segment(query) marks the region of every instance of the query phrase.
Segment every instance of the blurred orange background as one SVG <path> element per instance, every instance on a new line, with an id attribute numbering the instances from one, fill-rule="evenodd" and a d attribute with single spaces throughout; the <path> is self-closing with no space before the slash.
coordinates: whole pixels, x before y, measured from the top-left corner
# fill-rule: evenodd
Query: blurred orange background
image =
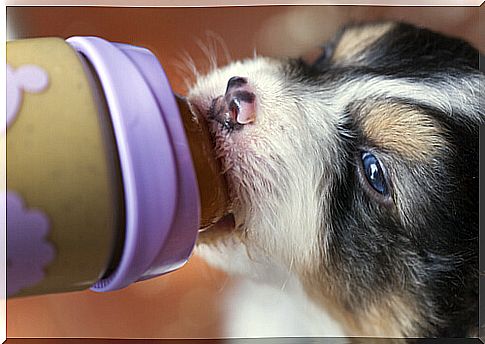
<path id="1" fill-rule="evenodd" d="M 298 56 L 307 54 L 323 43 L 343 24 L 352 21 L 364 21 L 382 19 L 402 20 L 466 39 L 479 48 L 485 46 L 484 38 L 479 34 L 484 24 L 479 22 L 479 8 L 471 7 L 447 8 L 350 6 L 273 6 L 267 7 L 184 8 L 53 7 L 7 7 L 7 38 L 12 39 L 46 36 L 68 37 L 75 35 L 96 35 L 112 41 L 118 41 L 146 47 L 155 53 L 164 67 L 175 91 L 185 93 L 184 80 L 191 80 L 190 68 L 183 62 L 189 55 L 199 70 L 206 71 L 210 62 L 206 54 L 216 54 L 221 65 L 230 60 L 253 56 L 254 51 L 261 55 L 280 56 Z M 123 290 L 100 294 L 89 291 L 14 299 L 7 302 L 7 337 L 82 337 L 135 338 L 209 338 L 220 337 L 226 322 L 222 310 L 225 292 L 236 282 L 221 272 L 209 267 L 195 256 L 183 269 L 164 276 L 135 284 Z"/>

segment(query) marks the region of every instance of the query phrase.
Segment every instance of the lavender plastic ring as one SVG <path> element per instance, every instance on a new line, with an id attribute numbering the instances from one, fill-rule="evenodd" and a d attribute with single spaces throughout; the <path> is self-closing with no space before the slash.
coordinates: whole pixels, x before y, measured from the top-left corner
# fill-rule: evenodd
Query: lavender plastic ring
<path id="1" fill-rule="evenodd" d="M 136 281 L 169 272 L 183 265 L 189 257 L 194 247 L 199 225 L 200 205 L 196 177 L 180 116 L 171 88 L 160 64 L 153 54 L 146 49 L 120 44 L 114 44 L 96 37 L 71 37 L 66 41 L 89 61 L 97 72 L 107 102 L 113 126 L 119 157 L 124 190 L 124 197 L 126 215 L 125 242 L 120 262 L 112 274 L 98 281 L 91 289 L 97 291 L 109 291 L 123 288 Z"/>

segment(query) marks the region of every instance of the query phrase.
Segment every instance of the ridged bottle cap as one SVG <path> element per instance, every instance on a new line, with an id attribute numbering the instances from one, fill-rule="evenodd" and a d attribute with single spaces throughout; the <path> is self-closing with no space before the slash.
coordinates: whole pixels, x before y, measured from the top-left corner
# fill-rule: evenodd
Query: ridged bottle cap
<path id="1" fill-rule="evenodd" d="M 109 109 L 118 151 L 123 184 L 125 218 L 124 243 L 120 260 L 113 271 L 93 285 L 91 289 L 97 291 L 108 291 L 123 288 L 134 282 L 163 274 L 181 267 L 188 259 L 194 247 L 200 225 L 200 204 L 197 180 L 189 146 L 177 104 L 169 83 L 159 62 L 149 50 L 129 45 L 112 43 L 96 37 L 72 37 L 66 41 L 90 62 L 97 74 Z"/>

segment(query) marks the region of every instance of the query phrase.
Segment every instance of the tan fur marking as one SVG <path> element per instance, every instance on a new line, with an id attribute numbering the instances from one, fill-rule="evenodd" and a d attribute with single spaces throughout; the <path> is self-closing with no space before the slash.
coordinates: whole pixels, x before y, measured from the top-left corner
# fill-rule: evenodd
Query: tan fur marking
<path id="1" fill-rule="evenodd" d="M 332 60 L 335 62 L 342 60 L 347 60 L 363 51 L 373 43 L 377 41 L 381 37 L 392 28 L 396 25 L 392 23 L 381 23 L 383 24 L 370 25 L 370 26 L 350 28 L 345 31 L 339 41 L 332 56 Z"/>
<path id="2" fill-rule="evenodd" d="M 376 335 L 390 337 L 403 337 L 416 335 L 415 331 L 414 324 L 419 323 L 420 317 L 419 313 L 416 308 L 414 300 L 409 298 L 405 299 L 398 296 L 393 295 L 379 305 L 373 306 L 366 312 L 361 315 L 358 322 L 362 330 L 362 335 L 367 336 Z"/>
<path id="3" fill-rule="evenodd" d="M 365 136 L 378 146 L 395 152 L 410 160 L 424 161 L 430 158 L 441 148 L 445 147 L 445 141 L 442 135 L 442 129 L 432 119 L 416 109 L 406 105 L 383 102 L 366 106 L 372 108 L 368 110 L 364 108 L 356 115 L 360 120 Z"/>
<path id="4" fill-rule="evenodd" d="M 354 305 L 355 309 L 347 309 L 339 300 L 345 297 L 345 288 L 340 288 L 330 287 L 329 290 L 323 291 L 322 288 L 315 289 L 311 287 L 312 283 L 307 279 L 304 284 L 309 297 L 320 305 L 336 320 L 342 325 L 349 336 L 362 337 L 380 337 L 397 338 L 414 337 L 422 335 L 415 327 L 416 324 L 422 324 L 422 318 L 416 301 L 411 297 L 405 297 L 394 294 L 382 298 L 379 303 L 368 305 L 366 309 Z M 399 343 L 401 342 L 398 338 L 394 343 Z"/>

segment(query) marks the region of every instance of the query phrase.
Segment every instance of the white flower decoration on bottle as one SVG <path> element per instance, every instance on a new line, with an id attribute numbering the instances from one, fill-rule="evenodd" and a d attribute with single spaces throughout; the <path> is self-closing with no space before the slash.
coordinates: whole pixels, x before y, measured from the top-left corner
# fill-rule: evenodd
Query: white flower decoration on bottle
<path id="1" fill-rule="evenodd" d="M 42 281 L 45 276 L 45 267 L 52 262 L 55 257 L 55 251 L 53 246 L 46 238 L 50 228 L 49 220 L 46 214 L 38 209 L 32 209 L 26 208 L 23 200 L 19 194 L 10 191 L 0 193 L 0 207 L 7 210 L 6 218 L 7 222 L 7 295 L 12 296 L 24 288 L 30 287 Z"/>
<path id="2" fill-rule="evenodd" d="M 2 120 L 0 130 L 3 134 L 15 119 L 19 111 L 22 100 L 23 92 L 36 93 L 42 92 L 49 85 L 49 78 L 47 72 L 39 66 L 33 65 L 23 65 L 15 69 L 7 63 L 6 68 L 6 88 L 7 92 L 6 107 L 6 120 Z"/>

